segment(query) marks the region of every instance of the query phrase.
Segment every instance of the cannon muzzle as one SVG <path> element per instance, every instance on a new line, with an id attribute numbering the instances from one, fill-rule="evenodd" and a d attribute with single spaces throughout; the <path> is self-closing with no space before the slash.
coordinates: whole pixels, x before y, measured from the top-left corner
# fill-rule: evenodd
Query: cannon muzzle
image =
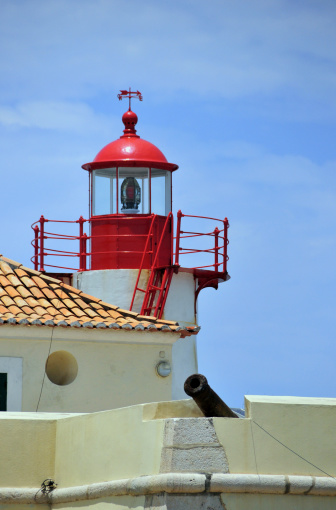
<path id="1" fill-rule="evenodd" d="M 187 395 L 193 398 L 196 403 L 203 413 L 205 417 L 222 417 L 239 418 L 222 400 L 212 389 L 209 385 L 205 376 L 200 374 L 193 374 L 187 378 L 184 384 L 184 390 Z"/>

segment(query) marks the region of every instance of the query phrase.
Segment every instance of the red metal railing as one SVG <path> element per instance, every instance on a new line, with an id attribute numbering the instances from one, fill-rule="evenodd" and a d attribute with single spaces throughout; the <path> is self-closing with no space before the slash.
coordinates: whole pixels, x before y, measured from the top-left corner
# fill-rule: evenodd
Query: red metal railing
<path id="1" fill-rule="evenodd" d="M 88 221 L 81 216 L 78 220 L 71 221 L 59 220 L 48 220 L 42 215 L 38 221 L 32 224 L 32 228 L 34 231 L 34 239 L 31 244 L 34 246 L 34 255 L 31 259 L 34 265 L 34 269 L 45 273 L 45 267 L 51 268 L 64 269 L 70 271 L 85 271 L 87 268 L 87 257 L 89 254 L 87 251 L 87 239 L 89 238 L 85 232 L 84 234 L 84 223 Z M 74 235 L 60 234 L 56 232 L 50 232 L 45 230 L 45 224 L 48 223 L 79 224 L 79 235 Z M 79 241 L 79 251 L 72 251 L 60 250 L 46 246 L 46 241 Z M 67 257 L 78 258 L 79 267 L 71 267 L 59 265 L 47 264 L 45 260 L 49 256 L 58 257 Z"/>
<path id="2" fill-rule="evenodd" d="M 42 217 L 31 226 L 34 231 L 34 238 L 32 244 L 35 253 L 31 259 L 35 269 L 44 272 L 46 267 L 69 271 L 85 271 L 89 269 L 86 259 L 92 255 L 88 248 L 88 241 L 94 237 L 84 232 L 84 224 L 93 222 L 99 218 L 84 219 L 81 215 L 78 220 L 71 221 L 59 220 L 50 220 Z M 209 257 L 208 263 L 203 265 L 196 265 L 192 261 L 189 266 L 184 263 L 184 267 L 213 270 L 217 272 L 226 272 L 228 257 L 227 252 L 229 223 L 227 219 L 222 220 L 201 216 L 186 215 L 178 210 L 176 236 L 171 241 L 175 240 L 175 265 L 180 266 L 180 256 L 183 256 L 186 262 L 186 255 L 202 254 Z M 187 230 L 182 230 L 182 218 L 187 218 L 220 222 L 220 229 L 216 226 L 214 230 L 203 232 L 195 232 Z M 67 234 L 46 231 L 46 223 L 59 223 L 79 226 L 77 233 Z M 70 267 L 58 264 L 50 264 L 46 262 L 46 257 L 65 257 L 78 260 L 78 267 Z M 50 243 L 60 242 L 75 242 L 78 248 L 67 251 L 50 247 Z M 133 237 L 147 237 L 144 252 L 132 252 L 141 254 L 143 258 L 148 254 L 152 254 L 148 240 L 150 234 L 139 234 Z M 210 247 L 205 247 L 201 245 L 197 248 L 193 246 L 189 247 L 190 242 L 205 241 L 211 239 Z M 130 253 L 110 250 L 93 254 L 101 254 Z M 125 234 L 110 234 L 105 237 L 131 237 Z M 181 241 L 188 246 L 181 247 Z"/>
<path id="3" fill-rule="evenodd" d="M 200 253 L 214 254 L 214 261 L 210 264 L 199 266 L 191 266 L 195 269 L 207 269 L 214 270 L 217 272 L 227 272 L 227 262 L 229 258 L 227 254 L 227 247 L 229 243 L 228 234 L 229 223 L 227 218 L 221 220 L 214 218 L 201 216 L 185 215 L 179 210 L 177 214 L 176 246 L 175 255 L 175 265 L 179 265 L 179 259 L 180 255 L 186 255 Z M 221 222 L 223 228 L 218 229 L 217 225 L 214 230 L 209 232 L 202 232 L 182 231 L 181 226 L 182 218 L 194 218 Z M 203 248 L 181 247 L 181 240 L 196 240 L 203 237 L 214 238 L 213 247 L 207 248 Z"/>

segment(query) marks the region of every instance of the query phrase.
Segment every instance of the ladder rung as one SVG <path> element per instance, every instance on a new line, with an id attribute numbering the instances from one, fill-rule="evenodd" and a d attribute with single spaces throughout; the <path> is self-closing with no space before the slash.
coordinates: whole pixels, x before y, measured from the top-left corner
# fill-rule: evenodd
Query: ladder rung
<path id="1" fill-rule="evenodd" d="M 146 292 L 146 290 L 139 288 L 136 289 L 137 291 Z"/>
<path id="2" fill-rule="evenodd" d="M 151 289 L 148 290 L 153 291 L 153 290 L 158 291 L 156 290 L 160 291 L 161 289 L 161 287 L 156 287 L 158 286 L 151 285 Z"/>

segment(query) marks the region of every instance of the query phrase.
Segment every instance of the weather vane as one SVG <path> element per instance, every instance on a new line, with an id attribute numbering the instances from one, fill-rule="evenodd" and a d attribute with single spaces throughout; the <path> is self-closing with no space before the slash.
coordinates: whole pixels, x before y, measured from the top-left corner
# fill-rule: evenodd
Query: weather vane
<path id="1" fill-rule="evenodd" d="M 131 91 L 131 88 L 129 88 L 129 91 L 125 90 L 120 90 L 120 94 L 117 95 L 118 99 L 122 101 L 123 97 L 128 97 L 129 99 L 129 110 L 131 110 L 131 99 L 134 98 L 138 98 L 141 102 L 143 99 L 143 98 L 142 94 L 138 91 Z"/>

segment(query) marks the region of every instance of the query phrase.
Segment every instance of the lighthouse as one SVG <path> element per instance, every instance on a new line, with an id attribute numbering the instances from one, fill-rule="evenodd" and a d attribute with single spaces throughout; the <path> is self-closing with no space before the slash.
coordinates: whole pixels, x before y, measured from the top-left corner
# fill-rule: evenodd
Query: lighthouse
<path id="1" fill-rule="evenodd" d="M 48 267 L 66 268 L 62 264 L 49 263 L 51 257 L 70 256 L 78 260 L 78 268 L 71 273 L 57 273 L 58 277 L 80 290 L 143 316 L 152 316 L 158 319 L 174 320 L 185 326 L 197 325 L 197 298 L 200 291 L 206 287 L 218 288 L 218 284 L 229 279 L 227 270 L 228 220 L 203 216 L 189 216 L 180 210 L 174 219 L 172 211 L 172 182 L 175 171 L 179 168 L 177 164 L 169 162 L 161 150 L 152 143 L 141 138 L 137 131 L 138 116 L 132 109 L 132 99 L 143 99 L 140 91 L 120 90 L 119 99 L 128 99 L 128 110 L 121 116 L 124 127 L 121 136 L 103 147 L 91 161 L 81 166 L 89 174 L 89 216 L 86 220 L 82 217 L 73 222 L 79 225 L 78 235 L 70 236 L 46 231 L 48 220 L 42 216 L 35 226 L 34 257 L 35 269 L 49 272 Z M 78 241 L 77 250 L 64 249 L 62 245 L 55 249 L 47 244 L 56 241 Z M 208 257 L 206 263 L 199 262 L 204 254 Z M 184 255 L 188 255 L 189 264 L 184 265 Z M 204 222 L 204 231 L 199 230 L 200 222 Z M 197 242 L 201 239 L 203 243 L 199 248 Z"/>

